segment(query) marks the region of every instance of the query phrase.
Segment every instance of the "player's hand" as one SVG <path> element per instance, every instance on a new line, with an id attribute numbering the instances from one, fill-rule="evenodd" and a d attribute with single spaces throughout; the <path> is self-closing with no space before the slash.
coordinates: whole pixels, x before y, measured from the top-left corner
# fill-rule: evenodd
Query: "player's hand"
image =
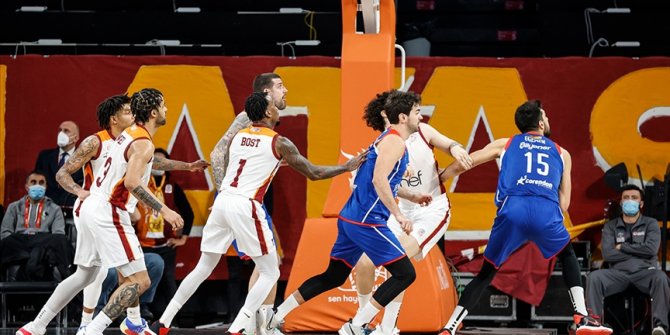
<path id="1" fill-rule="evenodd" d="M 401 213 L 402 214 L 394 215 L 394 216 L 401 228 L 406 234 L 410 234 L 412 232 L 413 226 L 412 222 L 406 217 Z"/>
<path id="2" fill-rule="evenodd" d="M 169 238 L 166 243 L 167 245 L 168 246 L 174 248 L 185 245 L 186 241 L 188 237 L 185 235 L 184 235 L 179 238 Z"/>
<path id="3" fill-rule="evenodd" d="M 173 230 L 176 230 L 182 228 L 184 224 L 184 220 L 183 219 L 179 214 L 165 206 L 163 206 L 162 210 L 161 208 L 161 213 L 165 221 L 166 221 L 171 225 Z"/>
<path id="4" fill-rule="evenodd" d="M 82 189 L 80 189 L 77 193 L 78 198 L 82 201 L 83 201 L 90 195 L 90 191 Z"/>
<path id="5" fill-rule="evenodd" d="M 130 215 L 131 225 L 135 225 L 140 221 L 141 217 L 140 209 L 139 208 L 135 208 L 135 212 L 134 210 Z"/>
<path id="6" fill-rule="evenodd" d="M 411 201 L 418 204 L 423 207 L 428 206 L 432 201 L 432 195 L 424 193 L 422 193 L 414 192 L 410 201 Z"/>
<path id="7" fill-rule="evenodd" d="M 199 160 L 189 163 L 189 171 L 194 172 L 204 171 L 206 168 L 210 166 L 210 163 L 204 160 Z"/>
<path id="8" fill-rule="evenodd" d="M 369 151 L 365 149 L 365 151 L 350 159 L 344 164 L 345 168 L 349 171 L 353 171 L 357 169 L 366 159 Z"/>
<path id="9" fill-rule="evenodd" d="M 409 179 L 414 175 L 414 171 L 413 167 L 409 164 L 408 164 L 404 174 L 403 177 L 405 179 Z"/>
<path id="10" fill-rule="evenodd" d="M 459 145 L 454 145 L 450 150 L 452 157 L 454 157 L 465 170 L 470 170 L 473 166 L 473 161 L 472 159 L 465 149 Z"/>

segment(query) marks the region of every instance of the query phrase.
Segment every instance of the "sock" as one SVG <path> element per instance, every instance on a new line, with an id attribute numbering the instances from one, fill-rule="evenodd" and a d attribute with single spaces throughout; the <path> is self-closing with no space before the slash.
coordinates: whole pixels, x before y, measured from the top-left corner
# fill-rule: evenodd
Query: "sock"
<path id="1" fill-rule="evenodd" d="M 465 308 L 459 305 L 455 307 L 455 309 L 446 325 L 445 325 L 444 329 L 445 329 L 449 330 L 451 334 L 455 334 L 455 332 L 458 327 L 465 317 L 467 316 L 468 312 Z"/>
<path id="2" fill-rule="evenodd" d="M 238 313 L 236 317 L 231 325 L 228 330 L 229 333 L 240 333 L 244 330 L 249 330 L 252 315 L 256 313 L 251 312 L 244 308 L 242 308 Z"/>
<path id="3" fill-rule="evenodd" d="M 277 309 L 277 311 L 275 315 L 279 320 L 284 320 L 285 318 L 291 311 L 299 306 L 298 302 L 293 295 L 290 295 Z"/>
<path id="4" fill-rule="evenodd" d="M 169 328 L 171 325 L 171 323 L 178 312 L 181 309 L 182 305 L 175 301 L 174 297 L 169 303 L 164 312 L 162 316 L 160 317 L 159 322 L 163 324 L 165 328 Z"/>
<path id="5" fill-rule="evenodd" d="M 577 313 L 587 316 L 588 312 L 586 308 L 584 294 L 584 289 L 580 286 L 574 286 L 569 289 L 569 293 L 573 304 L 574 309 Z"/>
<path id="6" fill-rule="evenodd" d="M 35 333 L 42 334 L 46 332 L 46 328 L 50 321 L 55 317 L 56 313 L 51 310 L 50 308 L 45 305 L 39 313 L 33 322 L 33 326 L 35 327 Z"/>
<path id="7" fill-rule="evenodd" d="M 371 292 L 367 294 L 358 294 L 358 311 L 360 311 L 369 301 L 372 295 L 372 292 Z"/>
<path id="8" fill-rule="evenodd" d="M 402 303 L 398 302 L 392 301 L 385 307 L 385 311 L 382 319 L 381 326 L 387 333 L 391 334 L 393 329 L 396 325 L 400 309 Z"/>
<path id="9" fill-rule="evenodd" d="M 82 314 L 81 321 L 80 325 L 86 325 L 90 323 L 93 319 L 93 313 L 88 313 L 84 311 L 82 311 Z"/>
<path id="10" fill-rule="evenodd" d="M 140 306 L 138 305 L 136 306 L 131 306 L 127 308 L 127 319 L 132 323 L 135 325 L 142 325 L 142 320 L 140 312 Z"/>
<path id="11" fill-rule="evenodd" d="M 367 303 L 363 308 L 358 311 L 352 320 L 352 325 L 358 326 L 362 326 L 367 323 L 371 321 L 379 311 L 372 303 Z"/>
<path id="12" fill-rule="evenodd" d="M 100 312 L 92 321 L 92 322 L 87 325 L 86 334 L 102 334 L 105 329 L 110 325 L 112 321 L 104 312 Z"/>

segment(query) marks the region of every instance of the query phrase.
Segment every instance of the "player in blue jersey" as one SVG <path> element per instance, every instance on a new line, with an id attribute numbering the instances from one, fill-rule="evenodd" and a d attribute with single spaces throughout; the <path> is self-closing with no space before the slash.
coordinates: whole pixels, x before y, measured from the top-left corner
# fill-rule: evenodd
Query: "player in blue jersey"
<path id="1" fill-rule="evenodd" d="M 576 325 L 576 334 L 611 334 L 612 330 L 604 326 L 588 315 L 576 257 L 570 242 L 570 236 L 563 224 L 563 214 L 569 207 L 571 191 L 571 155 L 549 138 L 550 130 L 549 120 L 539 100 L 530 100 L 518 107 L 515 114 L 515 122 L 521 133 L 510 138 L 499 139 L 471 154 L 475 166 L 500 157 L 500 170 L 495 200 L 498 210 L 484 255 L 485 261 L 479 273 L 466 287 L 450 319 L 439 335 L 453 335 L 471 307 L 479 300 L 484 289 L 490 284 L 498 269 L 512 253 L 528 241 L 535 242 L 545 258 L 558 257 L 563 265 L 563 277 L 567 285 L 574 309 L 574 321 Z M 442 181 L 461 173 L 464 169 L 458 164 L 451 164 L 442 175 Z"/>
<path id="2" fill-rule="evenodd" d="M 342 285 L 361 256 L 365 252 L 376 266 L 384 266 L 393 275 L 381 285 L 368 304 L 359 310 L 352 320 L 344 324 L 339 331 L 339 335 L 362 335 L 366 324 L 385 306 L 414 281 L 416 275 L 413 266 L 398 240 L 386 224 L 392 214 L 406 232 L 411 232 L 412 223 L 401 212 L 395 201 L 396 195 L 409 198 L 417 202 L 430 202 L 432 196 L 404 191 L 398 191 L 399 185 L 407 166 L 408 158 L 404 142 L 410 135 L 418 130 L 421 117 L 419 110 L 420 97 L 412 92 L 393 91 L 388 96 L 384 109 L 391 124 L 369 147 L 367 159 L 359 168 L 354 181 L 353 192 L 338 217 L 338 234 L 337 239 L 331 251 L 329 264 L 326 271 L 307 280 L 279 306 L 267 326 L 271 328 L 279 326 L 287 314 L 304 302 L 324 292 Z"/>

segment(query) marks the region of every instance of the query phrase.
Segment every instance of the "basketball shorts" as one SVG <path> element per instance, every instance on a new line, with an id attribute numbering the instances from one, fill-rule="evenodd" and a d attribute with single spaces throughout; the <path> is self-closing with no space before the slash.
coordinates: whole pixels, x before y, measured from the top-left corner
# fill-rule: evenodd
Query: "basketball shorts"
<path id="1" fill-rule="evenodd" d="M 267 209 L 263 203 L 261 206 L 265 215 L 265 217 L 267 221 L 271 232 L 273 237 L 273 242 L 274 240 L 276 244 L 276 238 L 274 234 L 275 232 L 273 228 L 273 223 L 271 215 L 268 213 Z M 244 252 L 240 251 L 237 245 L 237 241 L 235 239 L 233 242 L 233 246 L 239 257 L 240 258 L 244 260 L 245 259 L 249 259 L 251 258 L 244 253 Z"/>
<path id="2" fill-rule="evenodd" d="M 81 213 L 81 206 L 84 204 L 78 200 L 75 204 L 76 211 L 73 214 L 73 218 L 77 233 L 76 245 L 74 259 L 74 264 L 86 267 L 97 266 L 101 266 L 102 264 L 96 248 L 96 242 L 89 226 L 82 226 L 82 221 L 80 217 Z"/>
<path id="3" fill-rule="evenodd" d="M 363 253 L 369 257 L 376 266 L 383 266 L 393 262 L 405 256 L 405 251 L 396 237 L 386 224 L 382 224 L 376 225 L 357 223 L 348 220 L 344 220 L 340 217 L 337 222 L 338 232 L 337 239 L 331 251 L 331 258 L 343 261 L 352 268 L 356 264 Z"/>

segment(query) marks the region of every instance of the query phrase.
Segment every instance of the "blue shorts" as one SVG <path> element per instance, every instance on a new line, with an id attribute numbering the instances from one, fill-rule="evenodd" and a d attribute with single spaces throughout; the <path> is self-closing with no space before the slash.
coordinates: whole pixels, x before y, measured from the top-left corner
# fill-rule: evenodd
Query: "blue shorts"
<path id="1" fill-rule="evenodd" d="M 528 241 L 534 242 L 538 247 L 546 259 L 554 257 L 569 243 L 570 237 L 563 224 L 563 216 L 559 205 L 555 202 L 543 197 L 529 196 L 508 196 L 498 210 L 484 254 L 484 258 L 490 262 L 497 268 L 505 262 L 511 254 Z"/>
<path id="2" fill-rule="evenodd" d="M 338 234 L 337 239 L 331 251 L 331 258 L 343 261 L 352 268 L 356 264 L 363 253 L 369 257 L 376 266 L 382 266 L 393 262 L 405 256 L 405 252 L 400 243 L 391 230 L 384 224 L 376 225 L 357 223 L 351 221 L 338 218 Z"/>
<path id="3" fill-rule="evenodd" d="M 271 215 L 268 213 L 267 209 L 264 204 L 260 205 L 265 213 L 266 219 L 268 223 L 269 227 L 272 232 L 273 236 L 273 238 L 276 242 L 276 236 L 274 236 L 275 231 L 274 231 L 272 219 Z M 240 259 L 251 259 L 245 253 L 239 250 L 237 245 L 236 240 L 233 240 L 232 244 Z"/>

